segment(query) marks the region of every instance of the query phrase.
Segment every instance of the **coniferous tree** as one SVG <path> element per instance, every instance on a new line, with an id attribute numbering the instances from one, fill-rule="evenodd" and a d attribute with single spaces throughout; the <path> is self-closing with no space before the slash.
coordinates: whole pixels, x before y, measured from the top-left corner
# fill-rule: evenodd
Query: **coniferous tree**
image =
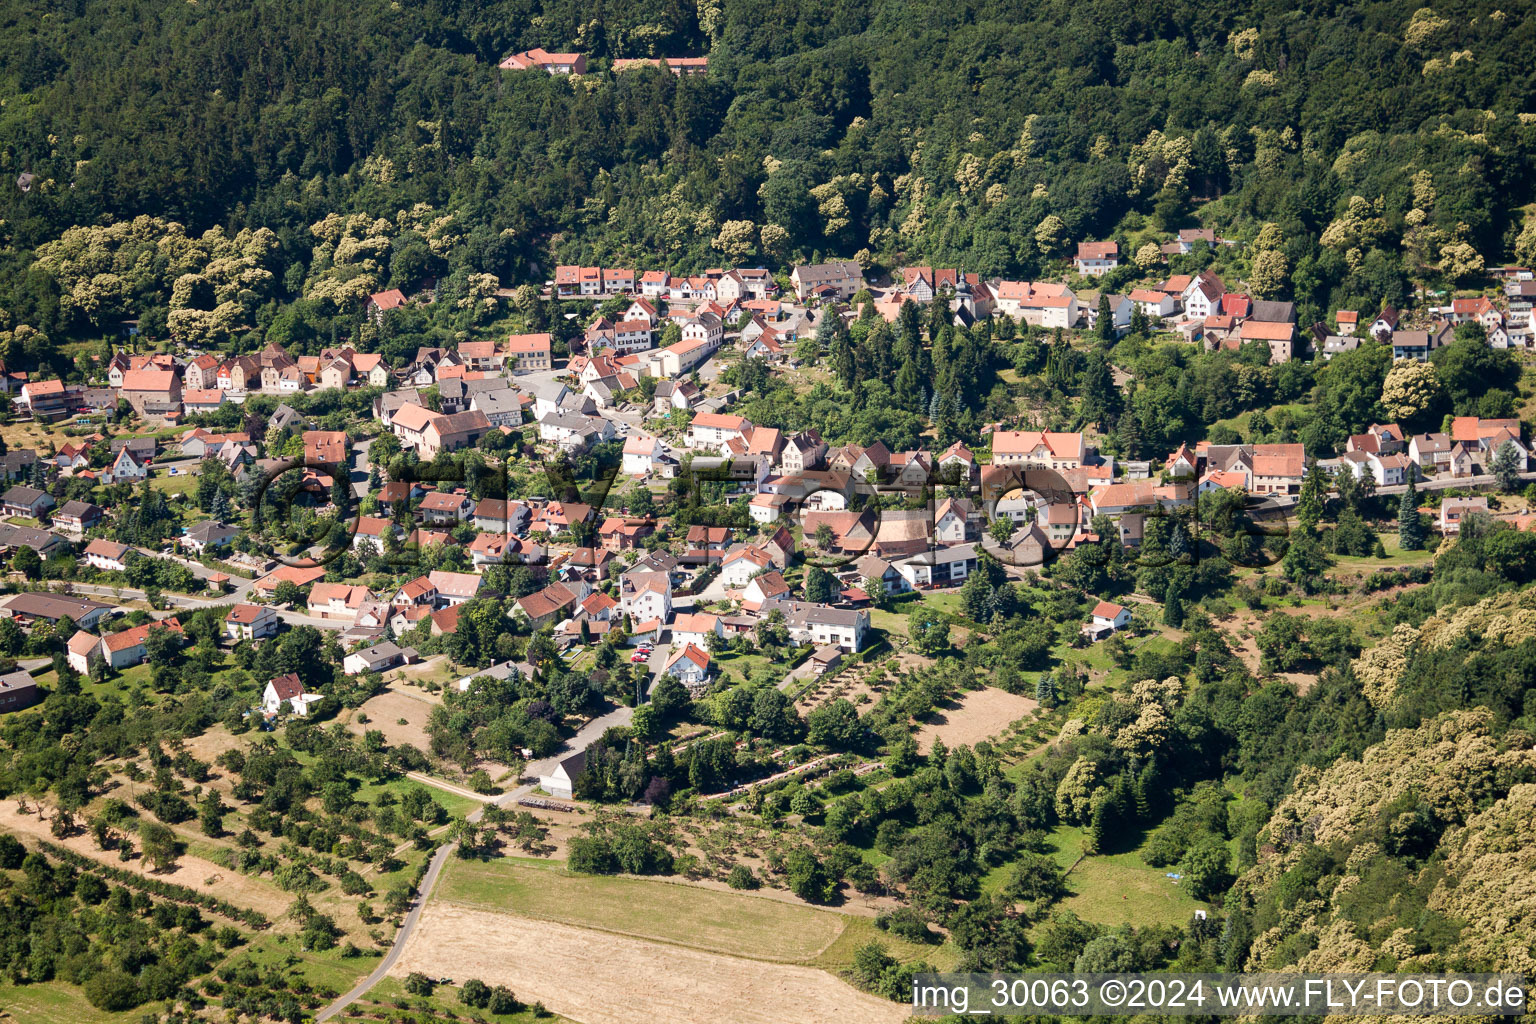
<path id="1" fill-rule="evenodd" d="M 1094 334 L 1098 340 L 1105 342 L 1113 342 L 1115 333 L 1112 314 L 1108 293 L 1101 293 L 1097 305 Z"/>
<path id="2" fill-rule="evenodd" d="M 1315 532 L 1324 514 L 1327 488 L 1323 471 L 1315 460 L 1306 472 L 1296 508 L 1297 527 L 1307 532 Z"/>
<path id="3" fill-rule="evenodd" d="M 1520 488 L 1520 458 L 1513 441 L 1506 441 L 1497 449 L 1489 469 L 1503 492 L 1512 493 Z"/>
<path id="4" fill-rule="evenodd" d="M 1414 480 L 1411 476 L 1399 502 L 1399 542 L 1402 550 L 1411 551 L 1423 549 L 1426 531 L 1419 511 Z"/>
<path id="5" fill-rule="evenodd" d="M 1051 708 L 1055 706 L 1058 699 L 1051 673 L 1043 672 L 1038 680 L 1036 688 L 1036 699 L 1041 707 Z"/>
<path id="6" fill-rule="evenodd" d="M 1170 582 L 1165 595 L 1163 623 L 1172 628 L 1181 628 L 1184 621 L 1184 613 L 1180 590 L 1175 582 Z"/>

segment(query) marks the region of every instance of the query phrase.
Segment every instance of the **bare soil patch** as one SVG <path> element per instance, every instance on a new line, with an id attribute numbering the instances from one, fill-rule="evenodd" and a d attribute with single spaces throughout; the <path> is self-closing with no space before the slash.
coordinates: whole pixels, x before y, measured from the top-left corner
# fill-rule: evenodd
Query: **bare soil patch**
<path id="1" fill-rule="evenodd" d="M 926 753 L 932 748 L 935 738 L 942 738 L 946 746 L 971 745 L 999 734 L 1012 722 L 1033 714 L 1038 708 L 1038 702 L 1032 698 L 990 687 L 970 692 L 936 710 L 919 732 L 917 738 L 920 751 Z"/>
<path id="2" fill-rule="evenodd" d="M 367 722 L 359 722 L 356 712 L 349 719 L 347 727 L 350 732 L 360 735 L 370 730 L 380 730 L 389 746 L 409 744 L 424 752 L 431 748 L 426 726 L 432 710 L 441 703 L 440 698 L 423 690 L 394 686 L 369 699 L 358 710 L 367 716 Z"/>
<path id="3" fill-rule="evenodd" d="M 801 966 L 753 961 L 492 912 L 434 903 L 428 905 L 391 975 L 403 977 L 414 971 L 461 981 L 474 976 L 490 985 L 505 984 L 524 1002 L 539 1001 L 558 1014 L 585 1024 L 629 1024 L 641 1020 L 665 1021 L 669 1024 L 712 1024 L 724 1020 L 739 1024 L 896 1024 L 908 1017 L 905 1007 L 860 992 L 823 971 Z"/>

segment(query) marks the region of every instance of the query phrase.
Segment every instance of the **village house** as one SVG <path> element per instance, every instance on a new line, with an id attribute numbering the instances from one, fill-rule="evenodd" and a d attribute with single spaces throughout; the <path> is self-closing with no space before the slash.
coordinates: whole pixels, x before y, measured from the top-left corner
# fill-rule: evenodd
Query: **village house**
<path id="1" fill-rule="evenodd" d="M 526 530 L 530 517 L 528 506 L 523 502 L 489 498 L 485 498 L 476 504 L 473 516 L 476 530 L 520 534 Z"/>
<path id="2" fill-rule="evenodd" d="M 438 608 L 460 605 L 474 598 L 478 593 L 482 580 L 480 574 L 435 570 L 428 574 L 428 578 L 437 593 L 434 602 Z"/>
<path id="3" fill-rule="evenodd" d="M 514 615 L 525 620 L 531 629 L 536 631 L 548 625 L 554 625 L 568 614 L 589 592 L 587 585 L 579 580 L 568 583 L 554 583 L 537 592 L 517 599 L 514 605 Z"/>
<path id="4" fill-rule="evenodd" d="M 769 571 L 753 577 L 742 590 L 742 607 L 747 611 L 763 615 L 771 607 L 790 600 L 791 592 L 788 584 L 778 571 Z"/>
<path id="5" fill-rule="evenodd" d="M 620 577 L 620 606 L 624 614 L 629 615 L 635 623 L 651 621 L 664 621 L 672 615 L 671 588 L 670 573 L 663 571 L 650 571 L 632 569 Z"/>
<path id="6" fill-rule="evenodd" d="M 307 608 L 309 614 L 324 619 L 334 619 L 353 621 L 364 604 L 371 600 L 371 595 L 366 587 L 339 583 L 322 582 L 315 583 L 308 597 Z"/>
<path id="7" fill-rule="evenodd" d="M 723 638 L 724 634 L 721 617 L 712 613 L 698 612 L 694 613 L 678 613 L 670 626 L 672 644 L 677 647 L 691 644 L 707 649 L 710 637 Z"/>
<path id="8" fill-rule="evenodd" d="M 35 681 L 27 671 L 19 668 L 0 676 L 0 714 L 23 710 L 36 704 L 42 699 L 42 695 Z"/>
<path id="9" fill-rule="evenodd" d="M 1131 614 L 1128 608 L 1111 602 L 1099 601 L 1091 612 L 1089 623 L 1085 624 L 1083 631 L 1093 640 L 1098 640 L 1118 630 L 1126 628 L 1131 623 Z"/>
<path id="10" fill-rule="evenodd" d="M 1412 436 L 1408 448 L 1409 456 L 1421 470 L 1438 470 L 1449 466 L 1454 443 L 1449 434 L 1435 432 Z"/>
<path id="11" fill-rule="evenodd" d="M 850 260 L 805 266 L 795 266 L 791 272 L 790 279 L 798 297 L 803 302 L 816 298 L 829 298 L 846 301 L 865 286 L 862 267 Z"/>
<path id="12" fill-rule="evenodd" d="M 396 667 L 414 663 L 418 657 L 416 650 L 410 647 L 403 648 L 392 641 L 385 640 L 368 648 L 356 651 L 346 656 L 343 662 L 343 672 L 349 676 L 367 673 L 382 673 Z"/>
<path id="13" fill-rule="evenodd" d="M 36 591 L 26 591 L 8 598 L 0 609 L 0 617 L 13 618 L 19 625 L 28 626 L 38 623 L 54 624 L 66 617 L 83 629 L 93 629 L 111 609 L 110 605 L 83 597 Z"/>
<path id="14" fill-rule="evenodd" d="M 9 517 L 22 517 L 41 520 L 48 511 L 55 507 L 55 500 L 50 494 L 39 489 L 23 485 L 17 485 L 6 490 L 0 498 L 0 512 Z"/>
<path id="15" fill-rule="evenodd" d="M 1199 321 L 1203 321 L 1208 317 L 1222 312 L 1221 301 L 1225 291 L 1224 282 L 1211 270 L 1204 270 L 1193 277 L 1179 295 L 1186 319 Z"/>
<path id="16" fill-rule="evenodd" d="M 710 678 L 711 660 L 707 651 L 693 644 L 687 644 L 670 656 L 663 667 L 663 672 L 677 679 L 692 691 L 702 691 Z"/>
<path id="17" fill-rule="evenodd" d="M 293 714 L 300 717 L 306 717 L 313 706 L 323 700 L 323 695 L 305 692 L 299 676 L 294 673 L 288 673 L 271 679 L 263 691 L 262 708 L 266 715 L 278 715 L 285 707 Z"/>
<path id="18" fill-rule="evenodd" d="M 235 604 L 225 616 L 225 633 L 228 638 L 235 641 L 250 641 L 262 639 L 275 635 L 278 631 L 280 619 L 272 607 L 247 604 Z"/>
<path id="19" fill-rule="evenodd" d="M 68 393 L 62 380 L 53 380 L 29 381 L 23 384 L 20 391 L 18 404 L 26 409 L 37 421 L 49 421 L 61 418 L 68 413 Z"/>
<path id="20" fill-rule="evenodd" d="M 615 553 L 632 550 L 639 546 L 642 539 L 653 532 L 654 526 L 650 519 L 609 517 L 599 527 L 597 534 L 604 550 Z"/>
<path id="21" fill-rule="evenodd" d="M 999 466 L 1016 466 L 1022 468 L 1075 469 L 1081 466 L 1085 455 L 1084 441 L 1081 432 L 997 431 L 991 435 L 993 464 Z"/>
<path id="22" fill-rule="evenodd" d="M 148 655 L 147 644 L 150 633 L 156 630 L 165 630 L 178 644 L 184 637 L 183 627 L 175 617 L 146 623 L 119 632 L 104 634 L 101 638 L 101 657 L 112 670 L 117 671 L 137 665 L 145 661 Z"/>
<path id="23" fill-rule="evenodd" d="M 430 460 L 441 453 L 454 451 L 472 446 L 493 429 L 483 413 L 473 409 L 465 412 L 431 418 L 424 426 L 418 452 L 422 459 Z"/>
<path id="24" fill-rule="evenodd" d="M 687 443 L 690 448 L 722 451 L 731 440 L 743 440 L 747 432 L 752 430 L 753 424 L 742 417 L 724 413 L 696 413 L 689 426 Z"/>
<path id="25" fill-rule="evenodd" d="M 128 402 L 139 416 L 146 418 L 167 418 L 181 413 L 181 384 L 174 371 L 155 369 L 132 370 L 124 375 L 121 397 Z"/>
<path id="26" fill-rule="evenodd" d="M 527 398 L 512 388 L 500 388 L 495 390 L 477 393 L 471 398 L 469 408 L 483 415 L 492 428 L 516 428 L 522 424 L 524 417 L 524 409 L 530 403 Z"/>
<path id="27" fill-rule="evenodd" d="M 784 605 L 785 622 L 792 640 L 799 644 L 810 643 L 818 647 L 834 645 L 847 653 L 857 653 L 862 647 L 870 628 L 870 616 L 867 609 L 836 608 L 824 605 L 790 601 Z"/>
<path id="28" fill-rule="evenodd" d="M 395 410 L 391 418 L 390 428 L 404 448 L 418 449 L 425 443 L 427 427 L 443 416 L 420 405 L 405 405 Z"/>
<path id="29" fill-rule="evenodd" d="M 1137 305 L 1148 319 L 1155 322 L 1171 316 L 1178 311 L 1178 295 L 1152 289 L 1143 288 L 1131 291 L 1128 296 L 1129 300 Z"/>
<path id="30" fill-rule="evenodd" d="M 1118 244 L 1112 241 L 1078 243 L 1074 264 L 1078 273 L 1087 276 L 1100 276 L 1118 267 Z"/>
<path id="31" fill-rule="evenodd" d="M 637 434 L 626 438 L 623 449 L 621 471 L 627 476 L 644 476 L 650 474 L 664 455 L 664 450 L 659 438 L 651 435 Z"/>
<path id="32" fill-rule="evenodd" d="M 101 522 L 105 514 L 103 509 L 93 503 L 77 500 L 69 500 L 54 513 L 51 521 L 54 529 L 62 533 L 78 538 Z"/>
<path id="33" fill-rule="evenodd" d="M 451 523 L 456 524 L 469 518 L 473 513 L 475 504 L 467 495 L 453 492 L 434 491 L 427 494 L 422 498 L 417 510 L 423 521 L 435 524 Z"/>
<path id="34" fill-rule="evenodd" d="M 513 373 L 526 373 L 553 369 L 552 344 L 551 335 L 547 333 L 510 334 L 505 347 L 506 363 Z"/>
<path id="35" fill-rule="evenodd" d="M 1441 502 L 1438 512 L 1438 527 L 1444 536 L 1453 536 L 1458 533 L 1466 516 L 1473 513 L 1487 514 L 1489 510 L 1488 498 L 1484 495 L 1475 497 L 1447 498 Z"/>
<path id="36" fill-rule="evenodd" d="M 126 571 L 128 556 L 135 551 L 131 546 L 102 538 L 92 539 L 84 550 L 87 564 L 97 569 L 105 571 Z"/>

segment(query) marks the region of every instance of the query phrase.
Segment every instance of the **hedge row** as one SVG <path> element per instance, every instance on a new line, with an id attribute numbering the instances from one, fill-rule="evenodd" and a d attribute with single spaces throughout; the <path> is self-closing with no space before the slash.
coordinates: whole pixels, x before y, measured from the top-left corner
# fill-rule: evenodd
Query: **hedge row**
<path id="1" fill-rule="evenodd" d="M 82 870 L 92 872 L 118 883 L 153 894 L 174 902 L 199 906 L 225 918 L 258 930 L 269 928 L 271 922 L 265 915 L 253 909 L 241 907 L 219 898 L 179 884 L 148 878 L 131 871 L 103 864 L 70 850 L 45 841 L 39 841 L 38 846 L 50 856 Z"/>

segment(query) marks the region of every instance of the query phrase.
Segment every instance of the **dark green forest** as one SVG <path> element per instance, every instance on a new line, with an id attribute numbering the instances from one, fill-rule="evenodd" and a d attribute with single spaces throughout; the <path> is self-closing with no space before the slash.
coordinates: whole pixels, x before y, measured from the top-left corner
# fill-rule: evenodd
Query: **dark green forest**
<path id="1" fill-rule="evenodd" d="M 1316 308 L 1406 299 L 1414 282 L 1457 284 L 1475 250 L 1489 266 L 1518 252 L 1524 204 L 1531 199 L 1536 23 L 1487 2 L 1438 4 L 1236 2 L 1219 8 L 1185 2 L 965 3 L 895 0 L 855 4 L 786 0 L 608 3 L 153 0 L 7 4 L 0 42 L 0 329 L 28 326 L 50 337 L 98 333 L 112 320 L 236 302 L 239 323 L 266 330 L 295 302 L 335 303 L 320 315 L 353 314 L 366 290 L 442 277 L 449 296 L 476 298 L 490 274 L 503 288 L 543 279 L 557 260 L 699 269 L 725 260 L 782 267 L 795 260 L 865 253 L 876 267 L 921 260 L 1018 278 L 1049 272 L 1080 238 L 1135 237 L 1201 222 L 1285 256 L 1265 266 L 1266 289 Z M 109 248 L 62 268 L 37 256 L 72 228 L 127 222 L 142 215 L 182 225 L 188 237 L 270 229 L 251 252 L 260 281 L 175 295 L 178 258 L 147 248 L 126 268 Z M 587 53 L 590 73 L 575 79 L 497 69 L 505 54 L 533 46 Z M 359 262 L 332 247 L 345 232 L 311 230 L 335 213 L 393 222 Z M 709 75 L 681 80 L 654 68 L 609 72 L 613 57 L 709 55 Z M 452 217 L 434 237 L 421 218 Z"/>

